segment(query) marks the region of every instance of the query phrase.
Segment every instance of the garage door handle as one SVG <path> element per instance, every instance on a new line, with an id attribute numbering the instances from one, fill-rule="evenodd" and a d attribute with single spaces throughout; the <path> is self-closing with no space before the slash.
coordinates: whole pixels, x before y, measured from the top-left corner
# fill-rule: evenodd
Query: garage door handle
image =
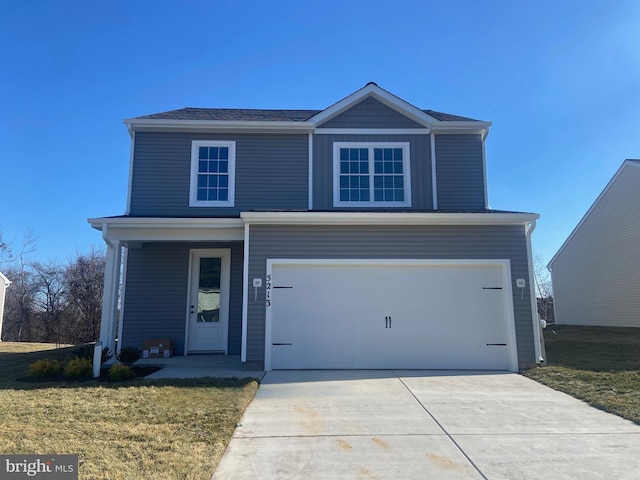
<path id="1" fill-rule="evenodd" d="M 391 324 L 392 320 L 390 316 L 385 316 L 385 328 L 391 328 Z"/>
<path id="2" fill-rule="evenodd" d="M 389 316 L 388 325 L 389 323 L 389 328 L 391 328 L 392 324 L 392 320 L 391 316 Z"/>

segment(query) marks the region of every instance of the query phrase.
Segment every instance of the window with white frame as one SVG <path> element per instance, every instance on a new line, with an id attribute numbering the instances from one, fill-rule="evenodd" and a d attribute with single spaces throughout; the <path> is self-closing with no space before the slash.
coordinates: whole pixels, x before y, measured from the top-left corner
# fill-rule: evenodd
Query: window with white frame
<path id="1" fill-rule="evenodd" d="M 193 141 L 191 157 L 191 175 L 190 206 L 234 206 L 235 169 L 235 141 Z"/>
<path id="2" fill-rule="evenodd" d="M 333 178 L 335 206 L 367 206 L 371 207 L 398 206 L 411 206 L 410 177 L 410 151 L 408 142 L 392 143 L 342 143 L 336 142 L 334 146 Z"/>

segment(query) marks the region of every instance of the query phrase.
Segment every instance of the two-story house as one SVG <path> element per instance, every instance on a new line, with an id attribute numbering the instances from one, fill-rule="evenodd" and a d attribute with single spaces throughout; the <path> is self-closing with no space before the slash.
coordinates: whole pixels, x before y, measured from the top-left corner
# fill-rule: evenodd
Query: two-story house
<path id="1" fill-rule="evenodd" d="M 264 110 L 188 108 L 124 120 L 131 137 L 131 160 L 126 215 L 88 219 L 108 243 L 101 341 L 113 351 L 117 330 L 120 344 L 140 347 L 146 338 L 174 338 L 178 354 L 213 352 L 236 355 L 267 370 L 307 368 L 488 369 L 517 371 L 541 360 L 533 284 L 530 236 L 539 215 L 488 209 L 485 146 L 490 123 L 418 108 L 371 83 L 324 110 Z"/>

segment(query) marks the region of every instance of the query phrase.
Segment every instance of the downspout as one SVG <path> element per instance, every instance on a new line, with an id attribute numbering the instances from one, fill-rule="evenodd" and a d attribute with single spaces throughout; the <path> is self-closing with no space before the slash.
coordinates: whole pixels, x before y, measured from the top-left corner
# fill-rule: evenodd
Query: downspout
<path id="1" fill-rule="evenodd" d="M 241 344 L 241 362 L 247 362 L 247 340 L 248 310 L 249 288 L 249 256 L 250 252 L 249 247 L 249 230 L 250 224 L 245 221 L 244 228 L 244 240 L 243 245 L 244 249 L 243 258 L 243 274 L 242 319 Z"/>
<path id="2" fill-rule="evenodd" d="M 526 228 L 526 243 L 529 269 L 529 281 L 530 299 L 532 319 L 532 324 L 534 336 L 534 340 L 536 364 L 541 365 L 545 363 L 545 360 L 542 353 L 544 349 L 541 331 L 540 322 L 538 321 L 537 306 L 535 291 L 535 281 L 533 269 L 533 260 L 531 236 L 536 226 L 536 220 L 533 218 Z"/>

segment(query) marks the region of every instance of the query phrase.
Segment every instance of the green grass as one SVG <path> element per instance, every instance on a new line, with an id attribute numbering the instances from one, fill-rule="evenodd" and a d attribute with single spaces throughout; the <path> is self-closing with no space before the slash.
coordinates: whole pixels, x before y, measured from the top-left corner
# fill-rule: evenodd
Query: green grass
<path id="1" fill-rule="evenodd" d="M 623 328 L 560 326 L 550 325 L 544 331 L 548 367 L 528 370 L 524 375 L 539 382 L 578 398 L 598 408 L 615 414 L 640 424 L 640 328 Z"/>
<path id="2" fill-rule="evenodd" d="M 73 347 L 55 349 L 55 345 L 2 342 L 0 346 L 0 451 L 4 454 L 79 454 L 79 479 L 209 479 L 225 449 L 238 421 L 257 390 L 257 381 L 249 379 L 147 380 L 137 379 L 120 383 L 93 381 L 74 382 L 70 381 L 50 382 L 25 381 L 28 364 L 40 358 L 64 359 L 72 356 Z"/>

